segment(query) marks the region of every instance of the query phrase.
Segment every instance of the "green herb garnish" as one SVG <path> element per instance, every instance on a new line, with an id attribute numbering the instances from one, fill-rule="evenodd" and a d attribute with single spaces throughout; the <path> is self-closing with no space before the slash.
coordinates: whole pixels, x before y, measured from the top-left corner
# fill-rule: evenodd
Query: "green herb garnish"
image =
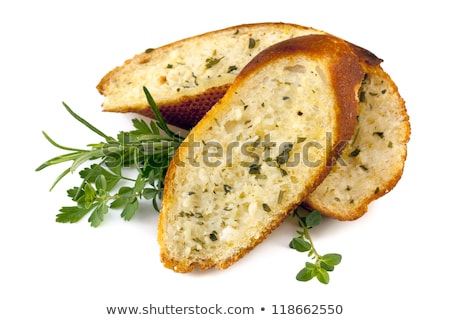
<path id="1" fill-rule="evenodd" d="M 225 194 L 230 193 L 232 191 L 232 187 L 226 184 L 225 183 L 224 188 Z"/>
<path id="2" fill-rule="evenodd" d="M 143 120 L 136 119 L 132 120 L 135 130 L 127 132 L 120 132 L 116 138 L 107 135 L 76 114 L 64 102 L 63 104 L 67 111 L 77 120 L 104 139 L 104 142 L 86 145 L 90 148 L 82 149 L 66 147 L 57 143 L 44 132 L 44 136 L 50 143 L 58 148 L 69 152 L 46 161 L 35 170 L 39 171 L 53 165 L 71 161 L 70 166 L 59 175 L 49 190 L 52 190 L 59 181 L 69 173 L 74 173 L 85 163 L 91 164 L 78 172 L 82 180 L 80 184 L 67 191 L 68 196 L 77 204 L 62 207 L 56 218 L 56 222 L 69 223 L 77 222 L 89 213 L 88 222 L 94 227 L 99 226 L 110 209 L 121 209 L 121 217 L 127 221 L 131 219 L 137 211 L 140 199 L 151 200 L 155 209 L 158 209 L 158 200 L 162 196 L 164 176 L 175 151 L 183 141 L 183 137 L 171 131 L 164 120 L 148 90 L 144 88 L 147 100 L 157 120 L 147 123 Z M 129 177 L 124 175 L 124 168 L 136 168 L 136 177 Z"/>
<path id="3" fill-rule="evenodd" d="M 314 262 L 306 262 L 304 268 L 300 270 L 296 277 L 297 281 L 308 281 L 316 277 L 322 284 L 328 284 L 330 280 L 329 273 L 341 262 L 342 256 L 335 253 L 320 255 L 317 251 L 312 240 L 309 230 L 314 227 L 318 226 L 321 222 L 322 216 L 320 212 L 316 210 L 309 213 L 305 216 L 300 215 L 299 210 L 295 210 L 294 214 L 298 219 L 299 225 L 301 229 L 297 231 L 298 235 L 299 236 L 292 239 L 289 245 L 292 248 L 300 252 L 308 252 L 308 257 L 312 258 Z"/>
<path id="4" fill-rule="evenodd" d="M 251 164 L 249 167 L 249 173 L 252 174 L 261 174 L 261 164 Z"/>
<path id="5" fill-rule="evenodd" d="M 283 143 L 283 148 L 279 155 L 276 157 L 276 161 L 278 165 L 284 164 L 287 163 L 290 153 L 293 147 L 293 143 L 285 143 L 284 145 Z"/>
<path id="6" fill-rule="evenodd" d="M 277 204 L 281 204 L 283 199 L 284 193 L 284 191 L 282 190 L 280 190 L 278 196 L 277 200 Z"/>
<path id="7" fill-rule="evenodd" d="M 366 98 L 366 92 L 362 91 L 361 91 L 359 95 L 359 102 L 362 103 L 366 101 L 365 96 Z"/>
<path id="8" fill-rule="evenodd" d="M 216 231 L 215 230 L 211 233 L 210 233 L 209 237 L 211 241 L 216 241 L 218 240 L 217 235 L 218 235 Z"/>
<path id="9" fill-rule="evenodd" d="M 206 62 L 206 65 L 205 65 L 207 69 L 208 69 L 219 63 L 224 57 L 219 58 L 215 58 L 212 57 L 208 58 L 207 58 L 205 62 Z"/>
<path id="10" fill-rule="evenodd" d="M 230 73 L 238 69 L 237 66 L 233 65 L 231 66 L 229 66 L 228 69 L 227 73 Z"/>
<path id="11" fill-rule="evenodd" d="M 354 149 L 349 155 L 349 157 L 357 157 L 359 155 L 360 151 L 360 149 L 358 148 Z"/>
<path id="12" fill-rule="evenodd" d="M 251 49 L 255 48 L 256 44 L 256 40 L 253 38 L 249 38 L 249 43 L 248 48 Z"/>
<path id="13" fill-rule="evenodd" d="M 384 137 L 384 132 L 377 131 L 372 133 L 374 134 L 372 135 L 376 135 L 383 139 Z"/>
<path id="14" fill-rule="evenodd" d="M 360 129 L 360 128 L 359 126 L 356 130 L 356 132 L 354 136 L 353 135 L 353 140 L 352 140 L 350 145 L 353 146 L 354 146 L 354 143 L 355 145 L 357 139 L 359 135 Z"/>

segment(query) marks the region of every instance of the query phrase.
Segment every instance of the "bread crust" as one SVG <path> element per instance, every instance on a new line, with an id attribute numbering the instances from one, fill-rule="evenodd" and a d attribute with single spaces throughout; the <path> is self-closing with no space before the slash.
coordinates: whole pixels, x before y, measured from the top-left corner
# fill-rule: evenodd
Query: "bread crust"
<path id="1" fill-rule="evenodd" d="M 357 57 L 345 42 L 333 36 L 313 35 L 285 40 L 263 51 L 248 64 L 237 77 L 223 98 L 212 108 L 206 114 L 190 133 L 192 135 L 198 135 L 211 129 L 214 124 L 214 119 L 229 106 L 227 102 L 243 83 L 253 74 L 265 66 L 271 64 L 274 60 L 297 55 L 303 55 L 315 59 L 326 59 L 332 83 L 330 84 L 336 96 L 336 125 L 335 132 L 332 132 L 332 140 L 329 163 L 320 167 L 315 176 L 305 182 L 304 190 L 299 190 L 295 200 L 285 206 L 282 213 L 261 231 L 260 236 L 252 239 L 249 246 L 242 248 L 237 248 L 233 254 L 220 261 L 206 258 L 201 260 L 192 261 L 188 258 L 178 259 L 174 258 L 168 248 L 167 244 L 171 239 L 166 239 L 165 230 L 169 222 L 168 217 L 171 204 L 179 200 L 174 192 L 174 183 L 178 168 L 177 161 L 183 161 L 187 156 L 187 148 L 180 147 L 170 165 L 165 178 L 165 190 L 158 225 L 158 238 L 161 260 L 166 267 L 181 273 L 192 271 L 197 268 L 203 270 L 215 267 L 219 269 L 227 268 L 244 256 L 271 233 L 305 198 L 324 179 L 331 169 L 333 160 L 337 157 L 340 150 L 353 134 L 356 122 L 357 92 L 364 75 L 364 72 Z"/>
<path id="2" fill-rule="evenodd" d="M 375 163 L 371 169 L 373 175 L 384 178 L 376 186 L 376 191 L 368 192 L 361 201 L 354 205 L 350 206 L 342 203 L 337 206 L 330 205 L 330 203 L 323 200 L 325 197 L 322 193 L 325 188 L 335 187 L 332 182 L 328 181 L 332 174 L 339 174 L 339 168 L 322 182 L 318 189 L 311 193 L 302 205 L 310 210 L 315 209 L 320 211 L 325 215 L 343 221 L 352 221 L 360 218 L 367 212 L 370 204 L 391 191 L 402 177 L 407 156 L 407 144 L 410 138 L 411 130 L 409 119 L 405 103 L 399 92 L 398 87 L 387 73 L 383 69 L 380 65 L 382 61 L 366 50 L 356 46 L 352 45 L 355 50 L 367 75 L 375 76 L 383 81 L 384 86 L 389 89 L 395 103 L 391 103 L 390 107 L 378 105 L 370 105 L 375 109 L 385 107 L 387 113 L 395 115 L 395 119 L 388 124 L 392 127 L 396 127 L 398 131 L 395 137 L 395 141 L 398 149 L 395 162 L 391 164 L 392 169 L 388 172 L 382 166 L 383 163 Z M 349 173 L 344 173 L 343 179 L 350 181 Z M 350 169 L 356 171 L 360 169 L 355 166 Z M 358 129 L 352 138 L 355 139 L 358 133 Z"/>

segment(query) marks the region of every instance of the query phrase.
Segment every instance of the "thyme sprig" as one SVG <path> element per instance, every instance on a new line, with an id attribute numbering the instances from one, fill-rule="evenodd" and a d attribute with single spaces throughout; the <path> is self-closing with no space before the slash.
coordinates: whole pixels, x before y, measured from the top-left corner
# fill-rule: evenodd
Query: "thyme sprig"
<path id="1" fill-rule="evenodd" d="M 89 144 L 86 149 L 67 147 L 56 143 L 47 133 L 43 132 L 44 137 L 55 147 L 69 152 L 48 160 L 39 166 L 35 171 L 39 171 L 51 166 L 67 162 L 72 163 L 56 179 L 51 186 L 51 191 L 66 174 L 78 172 L 82 180 L 80 184 L 68 190 L 67 194 L 76 205 L 62 207 L 56 217 L 56 222 L 69 223 L 77 222 L 90 213 L 88 220 L 93 227 L 99 226 L 110 209 L 121 209 L 121 216 L 126 222 L 134 216 L 139 206 L 139 199 L 151 200 L 154 208 L 158 210 L 158 200 L 162 197 L 164 177 L 170 162 L 176 150 L 185 138 L 170 130 L 158 109 L 149 91 L 143 87 L 148 102 L 155 116 L 155 120 L 148 123 L 141 119 L 132 119 L 135 130 L 119 133 L 116 138 L 107 135 L 74 112 L 67 104 L 63 103 L 66 110 L 78 121 L 105 140 L 99 143 Z M 126 168 L 136 168 L 135 176 L 130 177 L 123 175 Z M 81 166 L 87 163 L 91 164 L 83 169 L 79 170 Z"/>
<path id="2" fill-rule="evenodd" d="M 306 262 L 304 267 L 298 273 L 296 277 L 297 281 L 308 281 L 316 277 L 322 284 L 328 284 L 330 280 L 329 272 L 333 271 L 335 266 L 336 266 L 341 262 L 342 258 L 341 254 L 333 253 L 320 255 L 317 251 L 312 240 L 309 230 L 314 227 L 318 226 L 322 220 L 322 216 L 320 212 L 316 210 L 312 211 L 305 216 L 300 214 L 300 210 L 295 210 L 294 214 L 298 219 L 298 224 L 301 229 L 297 231 L 298 236 L 292 239 L 289 245 L 292 248 L 300 252 L 308 252 L 308 256 L 315 262 Z"/>

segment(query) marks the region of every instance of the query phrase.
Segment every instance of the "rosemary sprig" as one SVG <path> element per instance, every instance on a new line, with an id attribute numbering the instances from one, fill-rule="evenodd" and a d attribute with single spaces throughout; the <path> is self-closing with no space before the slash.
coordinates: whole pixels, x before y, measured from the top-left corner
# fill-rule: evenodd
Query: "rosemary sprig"
<path id="1" fill-rule="evenodd" d="M 90 213 L 88 220 L 93 227 L 99 226 L 110 209 L 121 209 L 121 217 L 128 221 L 133 217 L 139 206 L 139 199 L 143 198 L 152 201 L 154 208 L 158 211 L 158 201 L 162 195 L 164 177 L 170 162 L 176 150 L 185 138 L 170 130 L 158 109 L 149 91 L 144 86 L 144 91 L 148 102 L 157 120 L 148 123 L 143 120 L 137 119 L 132 120 L 135 130 L 119 133 L 116 138 L 107 135 L 74 112 L 67 104 L 63 103 L 66 110 L 78 121 L 104 139 L 104 142 L 89 144 L 86 149 L 66 147 L 55 142 L 47 133 L 43 132 L 44 137 L 53 145 L 58 148 L 69 152 L 48 160 L 39 166 L 36 171 L 42 170 L 50 166 L 67 162 L 72 163 L 56 179 L 49 190 L 54 188 L 60 180 L 70 173 L 78 172 L 82 180 L 80 184 L 67 191 L 68 196 L 77 204 L 73 206 L 62 207 L 56 218 L 56 222 L 71 223 L 77 222 L 85 216 Z M 137 168 L 136 177 L 128 177 L 123 174 L 124 168 Z M 87 163 L 91 164 L 80 171 L 79 168 Z"/>

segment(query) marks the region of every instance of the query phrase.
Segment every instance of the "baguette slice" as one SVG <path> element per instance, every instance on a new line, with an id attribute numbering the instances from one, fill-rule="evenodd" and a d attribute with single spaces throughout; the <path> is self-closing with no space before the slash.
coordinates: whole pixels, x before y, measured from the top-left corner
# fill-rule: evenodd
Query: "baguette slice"
<path id="1" fill-rule="evenodd" d="M 191 129 L 202 117 L 224 94 L 242 68 L 257 54 L 265 48 L 280 41 L 294 37 L 315 33 L 323 33 L 320 31 L 293 24 L 279 23 L 260 23 L 235 26 L 207 33 L 182 40 L 151 50 L 147 50 L 126 61 L 123 65 L 114 69 L 104 76 L 97 86 L 98 91 L 104 96 L 103 110 L 111 112 L 133 112 L 148 116 L 153 116 L 142 89 L 143 85 L 148 88 L 166 121 L 175 126 L 186 129 Z"/>
<path id="2" fill-rule="evenodd" d="M 261 242 L 324 179 L 343 145 L 341 141 L 348 141 L 353 134 L 356 125 L 357 95 L 364 73 L 357 57 L 347 43 L 335 37 L 323 35 L 310 35 L 287 40 L 274 45 L 263 51 L 250 62 L 237 77 L 225 95 L 192 130 L 170 164 L 165 181 L 165 190 L 158 225 L 158 237 L 163 265 L 177 272 L 190 272 L 197 268 L 203 270 L 215 267 L 219 269 L 227 268 Z"/>
<path id="3" fill-rule="evenodd" d="M 369 204 L 392 190 L 400 179 L 402 175 L 407 154 L 407 143 L 410 137 L 410 124 L 404 101 L 401 97 L 397 87 L 390 77 L 379 64 L 381 61 L 362 48 L 352 46 L 358 54 L 366 74 L 359 93 L 358 120 L 357 127 L 351 141 L 342 152 L 340 158 L 336 163 L 330 173 L 315 191 L 311 193 L 305 201 L 304 206 L 312 209 L 316 209 L 328 216 L 341 220 L 354 220 L 359 218 L 367 212 Z"/>

